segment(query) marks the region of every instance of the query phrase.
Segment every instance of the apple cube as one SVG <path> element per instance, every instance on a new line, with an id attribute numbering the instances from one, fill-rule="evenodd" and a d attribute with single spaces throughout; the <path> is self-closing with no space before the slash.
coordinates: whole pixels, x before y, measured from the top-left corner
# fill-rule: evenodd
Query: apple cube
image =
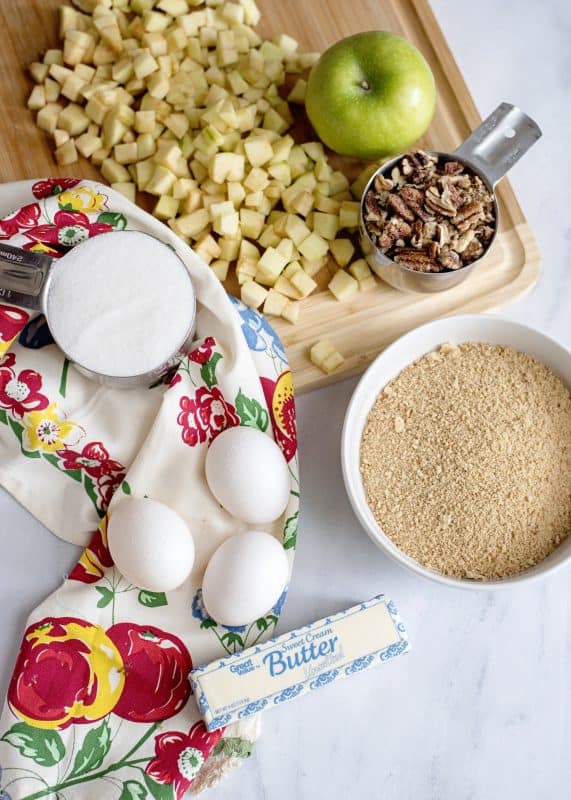
<path id="1" fill-rule="evenodd" d="M 181 216 L 176 219 L 176 229 L 184 236 L 192 238 L 197 238 L 201 232 L 207 228 L 209 224 L 209 212 L 205 209 L 198 209 L 191 213 Z"/>
<path id="2" fill-rule="evenodd" d="M 236 274 L 239 285 L 243 285 L 244 283 L 257 277 L 258 273 L 256 261 L 252 259 L 245 259 L 238 262 L 236 269 Z"/>
<path id="3" fill-rule="evenodd" d="M 169 219 L 176 216 L 179 205 L 179 201 L 171 196 L 167 195 L 162 195 L 153 208 L 153 215 L 161 219 Z"/>
<path id="4" fill-rule="evenodd" d="M 329 240 L 334 240 L 337 234 L 339 221 L 338 215 L 315 211 L 313 215 L 313 230 L 324 239 Z"/>
<path id="5" fill-rule="evenodd" d="M 281 253 L 287 260 L 288 263 L 296 258 L 297 258 L 298 254 L 294 245 L 293 241 L 287 237 L 283 237 L 277 247 L 277 251 Z"/>
<path id="6" fill-rule="evenodd" d="M 348 271 L 356 280 L 360 282 L 368 277 L 372 275 L 371 271 L 367 263 L 364 259 L 358 259 L 349 266 Z"/>
<path id="7" fill-rule="evenodd" d="M 57 126 L 61 129 L 65 130 L 72 136 L 77 136 L 85 132 L 90 122 L 89 118 L 81 106 L 71 102 L 67 107 L 62 110 L 57 119 Z"/>
<path id="8" fill-rule="evenodd" d="M 293 324 L 295 324 L 298 322 L 301 308 L 301 302 L 294 300 L 289 300 L 286 304 L 281 314 L 282 318 L 288 321 Z"/>
<path id="9" fill-rule="evenodd" d="M 244 187 L 252 192 L 259 191 L 263 191 L 267 186 L 269 182 L 268 175 L 266 171 L 258 167 L 253 167 L 243 182 Z"/>
<path id="10" fill-rule="evenodd" d="M 234 236 L 238 233 L 240 220 L 238 212 L 234 211 L 230 213 L 224 214 L 215 218 L 213 222 L 213 230 L 223 236 L 230 237 L 230 238 Z"/>
<path id="11" fill-rule="evenodd" d="M 118 192 L 124 196 L 129 200 L 134 203 L 136 199 L 136 185 L 132 182 L 127 181 L 125 182 L 117 182 L 111 184 L 111 188 Z"/>
<path id="12" fill-rule="evenodd" d="M 262 232 L 259 238 L 259 245 L 265 248 L 275 247 L 279 244 L 280 240 L 280 236 L 276 233 L 272 225 L 267 225 Z"/>
<path id="13" fill-rule="evenodd" d="M 302 269 L 294 273 L 290 279 L 290 282 L 299 293 L 302 298 L 307 296 L 313 292 L 317 287 L 317 283 Z"/>
<path id="14" fill-rule="evenodd" d="M 344 362 L 344 359 L 334 346 L 329 340 L 321 340 L 312 346 L 310 353 L 310 359 L 317 367 L 328 373 L 332 372 Z"/>
<path id="15" fill-rule="evenodd" d="M 306 154 L 315 162 L 316 162 L 325 157 L 325 154 L 323 144 L 320 142 L 315 141 L 311 142 L 302 143 L 301 147 Z"/>
<path id="16" fill-rule="evenodd" d="M 341 239 L 336 239 L 330 243 L 330 250 L 338 266 L 342 268 L 349 264 L 354 253 L 354 244 L 348 239 Z"/>
<path id="17" fill-rule="evenodd" d="M 222 237 L 218 241 L 220 249 L 220 254 L 222 259 L 228 261 L 228 262 L 233 261 L 237 258 L 240 246 L 240 240 Z"/>
<path id="18" fill-rule="evenodd" d="M 136 140 L 137 156 L 137 160 L 144 160 L 154 155 L 156 151 L 156 146 L 155 141 L 150 133 L 145 133 L 138 136 Z"/>
<path id="19" fill-rule="evenodd" d="M 296 82 L 292 89 L 289 93 L 287 97 L 288 102 L 293 103 L 304 104 L 305 100 L 307 85 L 307 81 L 303 79 L 299 78 Z"/>
<path id="20" fill-rule="evenodd" d="M 305 217 L 309 214 L 313 207 L 314 203 L 314 198 L 313 194 L 307 191 L 301 191 L 290 204 L 291 209 L 295 211 L 302 216 Z"/>
<path id="21" fill-rule="evenodd" d="M 346 272 L 341 269 L 335 273 L 328 285 L 328 288 L 338 301 L 343 302 L 349 299 L 360 288 L 357 280 Z"/>
<path id="22" fill-rule="evenodd" d="M 359 287 L 361 291 L 367 291 L 376 287 L 376 281 L 374 276 L 371 272 L 368 276 L 361 280 L 359 280 Z"/>
<path id="23" fill-rule="evenodd" d="M 56 148 L 60 146 L 70 139 L 69 132 L 61 130 L 56 128 L 53 134 L 54 141 Z M 83 137 L 79 137 L 76 141 L 76 148 L 77 146 L 77 142 Z M 84 136 L 88 134 L 83 134 Z"/>
<path id="24" fill-rule="evenodd" d="M 210 267 L 220 282 L 225 281 L 228 275 L 229 269 L 229 261 L 224 259 L 218 259 L 210 262 Z"/>
<path id="25" fill-rule="evenodd" d="M 244 141 L 244 149 L 249 162 L 254 167 L 258 167 L 268 162 L 273 158 L 274 152 L 271 143 L 266 139 L 259 136 L 252 136 Z"/>
<path id="26" fill-rule="evenodd" d="M 246 197 L 246 193 L 244 188 L 240 182 L 236 181 L 228 181 L 226 185 L 228 198 L 233 204 L 236 209 L 238 209 Z"/>
<path id="27" fill-rule="evenodd" d="M 287 264 L 288 258 L 273 247 L 268 247 L 263 254 L 258 264 L 259 269 L 276 279 Z"/>
<path id="28" fill-rule="evenodd" d="M 217 153 L 211 159 L 208 166 L 208 173 L 211 179 L 218 183 L 223 183 L 226 181 L 242 181 L 244 178 L 244 173 L 245 159 L 243 155 L 232 153 Z"/>
<path id="29" fill-rule="evenodd" d="M 86 132 L 77 138 L 75 142 L 78 152 L 87 159 L 94 154 L 93 153 L 102 147 L 102 139 L 98 136 L 94 136 Z"/>
<path id="30" fill-rule="evenodd" d="M 246 208 L 242 208 L 239 213 L 240 219 L 240 228 L 244 237 L 245 236 L 254 239 L 258 239 L 263 229 L 265 220 L 264 215 L 254 210 Z"/>
<path id="31" fill-rule="evenodd" d="M 302 219 L 296 215 L 292 214 L 288 214 L 285 226 L 285 231 L 287 235 L 294 243 L 298 248 L 302 241 L 308 238 L 311 232 Z"/>
<path id="32" fill-rule="evenodd" d="M 135 163 L 138 159 L 138 150 L 136 142 L 117 144 L 114 148 L 114 157 L 118 164 L 128 164 Z M 95 146 L 94 150 L 98 148 Z"/>
<path id="33" fill-rule="evenodd" d="M 342 201 L 339 213 L 339 224 L 340 228 L 355 228 L 359 226 L 360 204 L 355 201 Z"/>
<path id="34" fill-rule="evenodd" d="M 56 149 L 55 154 L 57 163 L 61 166 L 65 166 L 78 161 L 77 151 L 73 140 L 69 139 Z"/>
<path id="35" fill-rule="evenodd" d="M 293 261 L 284 269 L 283 274 L 287 279 L 291 281 L 292 277 L 298 272 L 302 271 L 302 267 L 298 261 Z"/>
<path id="36" fill-rule="evenodd" d="M 288 303 L 288 299 L 273 289 L 270 289 L 263 305 L 263 313 L 269 315 L 280 316 Z"/>
<path id="37" fill-rule="evenodd" d="M 316 260 L 322 257 L 327 253 L 328 245 L 324 239 L 316 233 L 312 233 L 307 237 L 297 246 L 300 254 L 309 260 Z"/>
<path id="38" fill-rule="evenodd" d="M 243 303 L 251 308 L 256 309 L 262 305 L 268 296 L 269 291 L 252 280 L 249 280 L 242 284 L 240 296 Z"/>
<path id="39" fill-rule="evenodd" d="M 119 164 L 112 158 L 105 158 L 101 165 L 101 172 L 103 176 L 109 183 L 122 182 L 128 182 L 131 176 L 125 167 Z"/>
<path id="40" fill-rule="evenodd" d="M 255 244 L 244 240 L 240 243 L 239 250 L 239 260 L 248 259 L 252 259 L 257 262 L 258 262 L 260 258 L 260 254 L 258 249 Z"/>
<path id="41" fill-rule="evenodd" d="M 294 286 L 288 278 L 281 274 L 276 280 L 274 284 L 274 289 L 287 297 L 298 301 L 302 296 L 298 289 Z"/>
<path id="42" fill-rule="evenodd" d="M 315 201 L 315 210 L 326 213 L 338 214 L 341 203 L 333 198 L 330 197 L 316 189 L 314 193 Z"/>
<path id="43" fill-rule="evenodd" d="M 301 258 L 301 266 L 306 273 L 312 278 L 321 271 L 325 265 L 327 261 L 326 257 L 312 261 L 305 258 Z"/>

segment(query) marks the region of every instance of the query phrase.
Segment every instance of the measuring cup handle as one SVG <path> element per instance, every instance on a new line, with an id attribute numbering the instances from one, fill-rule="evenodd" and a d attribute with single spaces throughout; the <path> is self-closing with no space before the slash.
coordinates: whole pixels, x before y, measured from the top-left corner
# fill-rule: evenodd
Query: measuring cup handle
<path id="1" fill-rule="evenodd" d="M 473 164 L 484 176 L 493 187 L 543 134 L 536 122 L 513 105 L 502 102 L 459 147 L 454 154 Z"/>
<path id="2" fill-rule="evenodd" d="M 0 242 L 0 302 L 5 301 L 24 308 L 38 311 L 42 310 L 43 291 L 47 278 L 54 259 L 45 255 L 28 251 Z"/>

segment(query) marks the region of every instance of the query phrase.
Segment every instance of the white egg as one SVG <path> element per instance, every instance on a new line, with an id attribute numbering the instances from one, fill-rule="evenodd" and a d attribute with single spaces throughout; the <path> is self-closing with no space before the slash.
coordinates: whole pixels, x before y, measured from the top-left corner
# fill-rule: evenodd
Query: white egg
<path id="1" fill-rule="evenodd" d="M 232 427 L 224 431 L 215 438 L 208 450 L 205 463 L 206 478 L 211 492 L 222 506 L 235 517 L 249 524 L 265 524 L 275 520 L 285 511 L 290 495 L 290 477 L 285 459 L 279 447 L 269 436 L 258 430 L 247 427 Z"/>
<path id="2" fill-rule="evenodd" d="M 158 501 L 146 498 L 133 498 L 127 497 L 119 502 L 111 512 L 107 532 L 110 553 L 118 569 L 129 582 L 142 589 L 155 592 L 168 592 L 180 586 L 190 574 L 194 560 L 195 551 L 193 538 L 184 520 L 170 507 Z"/>
<path id="3" fill-rule="evenodd" d="M 289 570 L 288 558 L 283 548 L 276 538 L 267 533 L 259 531 L 248 531 L 231 536 L 219 546 L 209 561 L 203 578 L 202 593 L 204 605 L 209 615 L 220 624 L 230 626 L 247 625 L 268 612 L 277 601 L 287 585 Z"/>

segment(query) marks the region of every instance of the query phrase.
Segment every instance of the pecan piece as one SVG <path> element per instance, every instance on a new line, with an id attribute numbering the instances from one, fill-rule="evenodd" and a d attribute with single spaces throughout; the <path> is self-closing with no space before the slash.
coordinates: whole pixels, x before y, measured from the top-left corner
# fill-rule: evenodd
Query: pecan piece
<path id="1" fill-rule="evenodd" d="M 438 260 L 443 267 L 451 270 L 455 270 L 461 267 L 462 263 L 458 254 L 448 246 L 442 247 L 438 256 Z"/>
<path id="2" fill-rule="evenodd" d="M 375 189 L 379 192 L 390 191 L 394 185 L 392 180 L 379 173 L 375 178 L 373 184 Z"/>
<path id="3" fill-rule="evenodd" d="M 390 194 L 388 200 L 388 204 L 399 216 L 408 222 L 413 222 L 415 218 L 415 215 L 412 210 L 408 208 L 401 196 L 398 194 Z"/>
<path id="4" fill-rule="evenodd" d="M 430 186 L 425 193 L 425 205 L 428 209 L 448 217 L 454 217 L 457 212 L 457 208 L 451 201 L 449 196 L 440 195 L 436 186 Z"/>
<path id="5" fill-rule="evenodd" d="M 414 270 L 421 272 L 434 272 L 441 271 L 439 264 L 424 251 L 411 248 L 403 247 L 395 257 L 395 261 L 404 265 Z"/>

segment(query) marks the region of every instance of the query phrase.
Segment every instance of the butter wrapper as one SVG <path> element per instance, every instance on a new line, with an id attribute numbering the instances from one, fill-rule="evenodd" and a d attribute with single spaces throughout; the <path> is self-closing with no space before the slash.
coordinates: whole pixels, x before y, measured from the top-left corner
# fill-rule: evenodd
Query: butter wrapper
<path id="1" fill-rule="evenodd" d="M 189 675 L 199 710 L 209 732 L 315 690 L 325 685 L 383 663 L 408 651 L 410 647 L 405 627 L 392 601 L 382 594 L 368 601 L 230 656 L 194 669 Z"/>

